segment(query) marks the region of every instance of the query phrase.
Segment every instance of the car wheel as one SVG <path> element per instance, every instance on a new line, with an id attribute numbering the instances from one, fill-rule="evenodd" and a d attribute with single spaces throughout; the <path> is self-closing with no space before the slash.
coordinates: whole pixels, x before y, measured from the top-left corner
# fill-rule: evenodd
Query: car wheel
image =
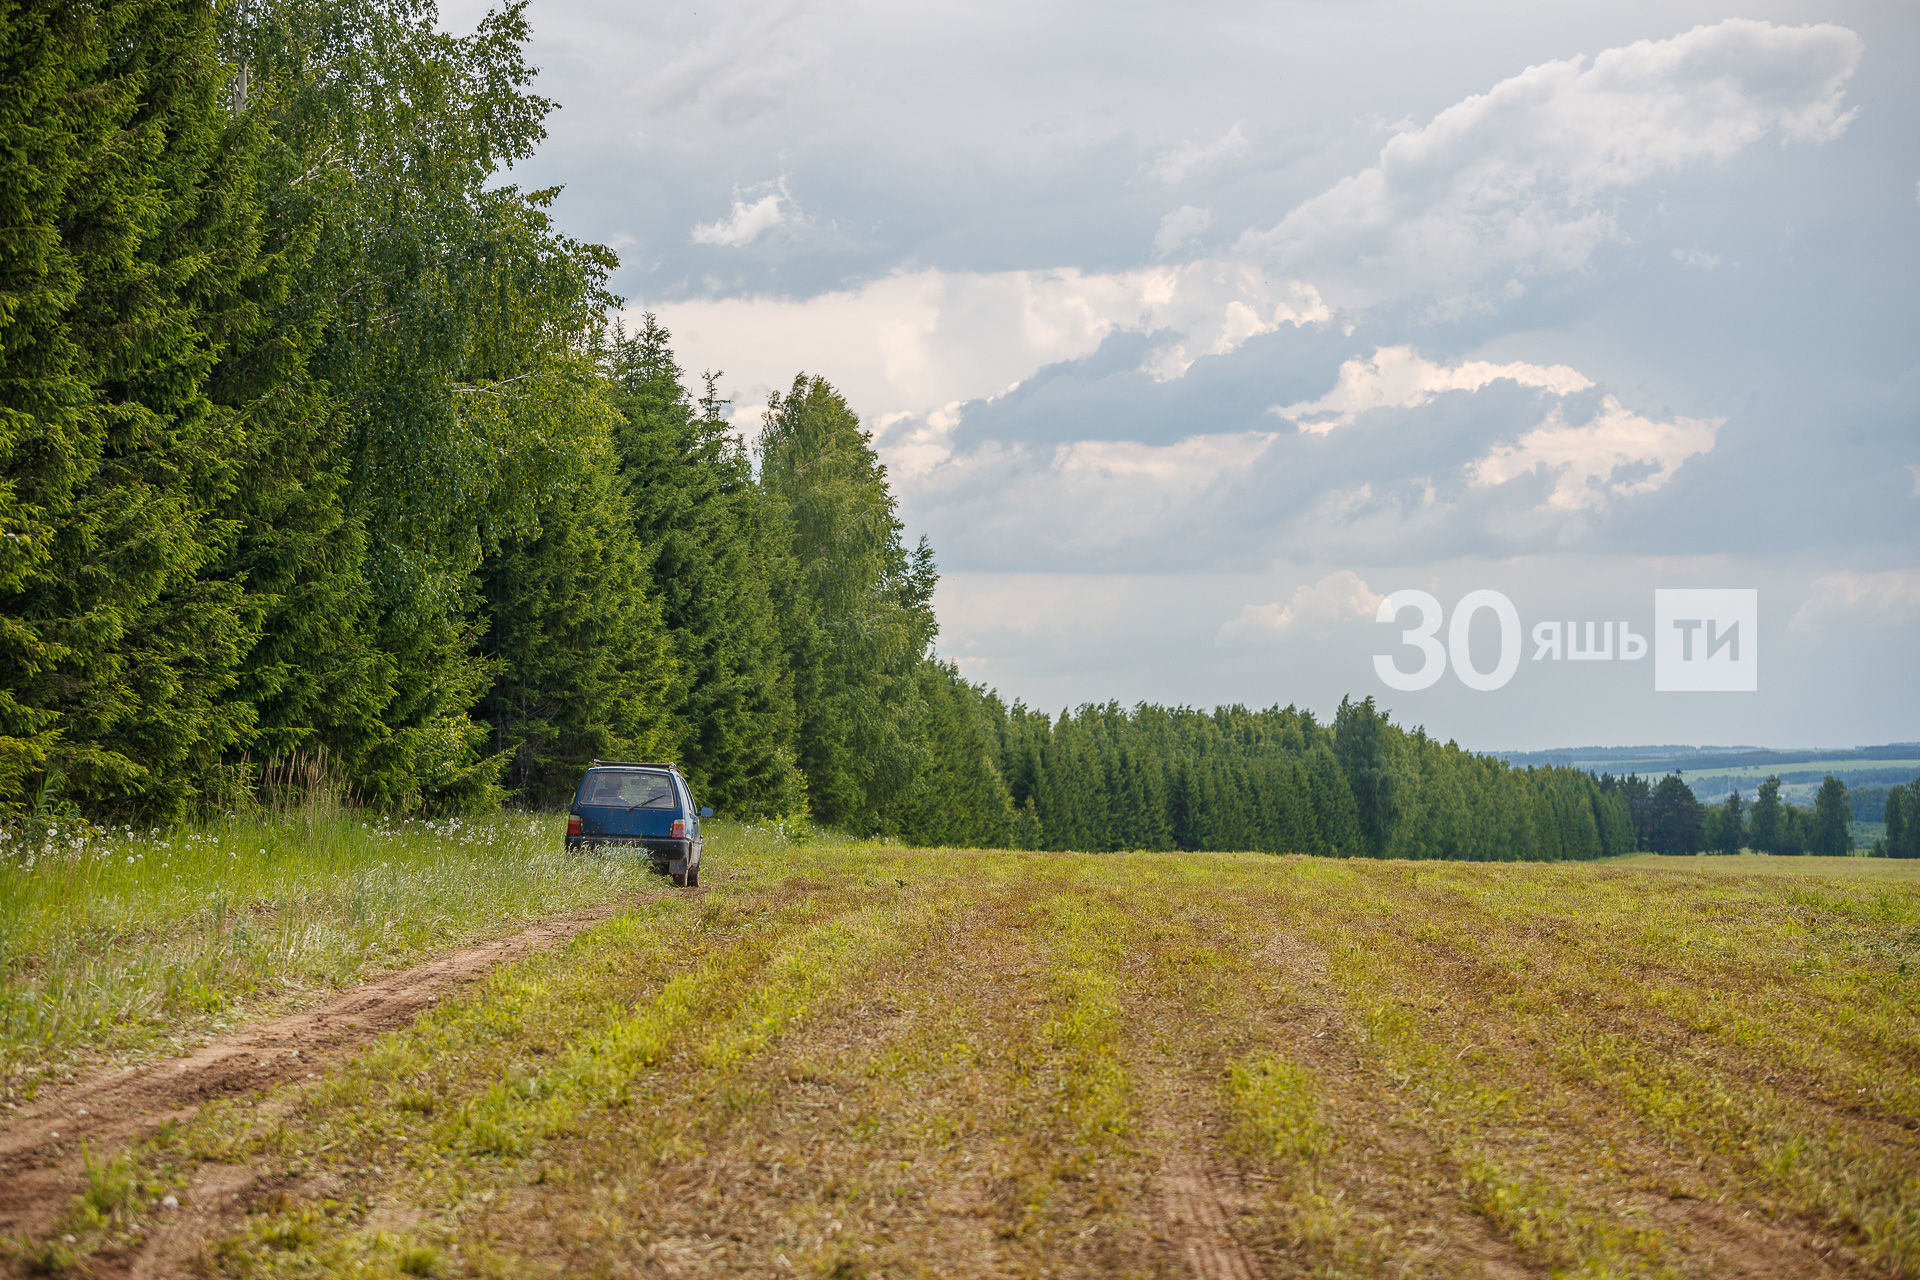
<path id="1" fill-rule="evenodd" d="M 689 868 L 685 878 L 686 887 L 699 887 L 699 866 L 696 861 Z"/>
<path id="2" fill-rule="evenodd" d="M 672 883 L 677 887 L 687 887 L 690 883 L 690 878 L 693 873 L 686 870 L 670 872 Z"/>

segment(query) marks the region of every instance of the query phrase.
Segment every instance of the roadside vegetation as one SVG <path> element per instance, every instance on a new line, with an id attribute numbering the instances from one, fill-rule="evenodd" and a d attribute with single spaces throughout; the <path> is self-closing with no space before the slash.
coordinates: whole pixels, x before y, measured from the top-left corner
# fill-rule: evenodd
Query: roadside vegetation
<path id="1" fill-rule="evenodd" d="M 140 1148 L 15 1257 L 58 1270 L 170 1228 L 162 1193 L 193 1201 L 214 1174 L 251 1183 L 196 1256 L 215 1275 L 927 1274 L 1780 1276 L 1920 1274 L 1920 884 L 1892 861 L 1741 858 L 1498 866 L 1233 855 L 980 853 L 792 841 L 734 827 L 714 839 L 709 889 L 644 898 L 560 949 L 519 960 L 323 1077 L 207 1108 Z"/>
<path id="2" fill-rule="evenodd" d="M 169 831 L 50 826 L 28 841 L 11 832 L 0 860 L 0 1102 L 28 1098 L 49 1075 L 178 1048 L 242 1017 L 255 1016 L 445 949 L 657 888 L 661 882 L 633 858 L 564 854 L 557 818 L 509 814 L 477 819 L 389 819 L 333 806 L 289 814 L 266 813 Z"/>

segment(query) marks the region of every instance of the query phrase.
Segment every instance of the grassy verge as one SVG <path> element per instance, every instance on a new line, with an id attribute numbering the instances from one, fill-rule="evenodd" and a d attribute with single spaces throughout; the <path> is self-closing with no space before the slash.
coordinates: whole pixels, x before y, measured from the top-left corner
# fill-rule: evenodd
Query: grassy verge
<path id="1" fill-rule="evenodd" d="M 280 817 L 239 819 L 175 833 L 74 830 L 0 855 L 0 1102 L 27 1099 L 45 1082 L 87 1063 L 119 1060 L 182 1046 L 234 1022 L 459 945 L 518 931 L 534 923 L 666 886 L 641 860 L 616 853 L 566 854 L 559 818 L 508 814 L 488 820 L 384 821 L 338 809 Z M 725 837 L 748 846 L 778 834 L 721 825 Z"/>

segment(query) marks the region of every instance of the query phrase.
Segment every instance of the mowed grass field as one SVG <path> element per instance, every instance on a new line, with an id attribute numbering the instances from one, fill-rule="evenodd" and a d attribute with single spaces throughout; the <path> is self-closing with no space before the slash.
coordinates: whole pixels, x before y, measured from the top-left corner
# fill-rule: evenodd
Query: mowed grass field
<path id="1" fill-rule="evenodd" d="M 324 1074 L 185 1116 L 118 1165 L 102 1161 L 62 1223 L 12 1250 L 15 1269 L 94 1266 L 168 1221 L 157 1197 L 246 1173 L 256 1189 L 204 1244 L 193 1265 L 212 1275 L 753 1276 L 1920 1276 L 1920 869 L 1856 859 L 1641 859 L 1598 866 L 1389 863 L 1230 855 L 990 853 L 804 844 L 732 827 L 710 844 L 702 891 L 651 893 L 562 947 L 517 961 Z"/>

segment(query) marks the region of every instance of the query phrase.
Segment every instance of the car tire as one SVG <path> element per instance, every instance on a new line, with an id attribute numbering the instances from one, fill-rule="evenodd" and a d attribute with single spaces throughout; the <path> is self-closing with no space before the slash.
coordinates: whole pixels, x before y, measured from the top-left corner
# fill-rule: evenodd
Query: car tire
<path id="1" fill-rule="evenodd" d="M 693 873 L 686 870 L 670 872 L 672 884 L 677 887 L 689 887 L 690 878 Z"/>
<path id="2" fill-rule="evenodd" d="M 687 887 L 699 887 L 699 866 L 696 861 L 689 868 L 686 874 L 685 881 Z"/>

